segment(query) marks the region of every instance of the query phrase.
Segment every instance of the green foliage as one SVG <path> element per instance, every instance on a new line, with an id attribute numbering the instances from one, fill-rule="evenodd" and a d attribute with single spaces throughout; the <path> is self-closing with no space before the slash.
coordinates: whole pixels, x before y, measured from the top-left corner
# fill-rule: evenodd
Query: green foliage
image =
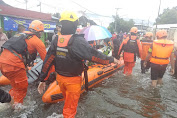
<path id="1" fill-rule="evenodd" d="M 158 19 L 157 20 L 157 24 L 177 24 L 177 6 L 175 7 L 171 8 L 173 9 L 166 8 L 168 9 L 164 9 L 163 13 L 159 15 Z"/>
<path id="2" fill-rule="evenodd" d="M 110 23 L 108 28 L 109 30 L 110 32 L 111 30 L 111 33 L 115 32 L 115 23 L 116 25 L 116 32 L 121 32 L 119 31 L 125 32 L 129 32 L 130 28 L 134 26 L 134 22 L 131 18 L 129 21 L 127 21 L 122 18 L 121 18 L 118 16 L 115 17 L 115 16 L 112 17 L 116 20 L 114 22 Z"/>

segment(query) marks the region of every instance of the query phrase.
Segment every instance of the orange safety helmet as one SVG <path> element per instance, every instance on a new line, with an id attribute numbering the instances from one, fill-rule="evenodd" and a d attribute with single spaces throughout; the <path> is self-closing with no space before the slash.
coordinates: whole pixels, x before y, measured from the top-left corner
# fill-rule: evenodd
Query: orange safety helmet
<path id="1" fill-rule="evenodd" d="M 168 37 L 167 36 L 167 31 L 165 30 L 160 30 L 156 32 L 157 39 L 158 38 Z"/>
<path id="2" fill-rule="evenodd" d="M 44 31 L 44 25 L 41 21 L 37 20 L 33 20 L 29 26 L 29 29 L 31 29 L 37 32 L 39 32 Z"/>
<path id="3" fill-rule="evenodd" d="M 145 37 L 152 37 L 153 35 L 153 33 L 151 32 L 146 32 Z"/>
<path id="4" fill-rule="evenodd" d="M 130 30 L 130 32 L 136 34 L 138 32 L 138 28 L 136 27 L 132 27 Z"/>

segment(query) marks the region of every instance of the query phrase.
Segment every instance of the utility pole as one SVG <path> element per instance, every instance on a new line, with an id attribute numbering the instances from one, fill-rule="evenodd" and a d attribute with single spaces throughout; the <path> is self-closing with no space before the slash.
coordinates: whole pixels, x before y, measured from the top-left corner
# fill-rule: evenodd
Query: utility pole
<path id="1" fill-rule="evenodd" d="M 40 6 L 40 13 L 41 11 L 41 1 L 38 6 Z"/>
<path id="2" fill-rule="evenodd" d="M 148 18 L 148 29 L 149 27 L 149 20 L 151 16 Z"/>
<path id="3" fill-rule="evenodd" d="M 143 21 L 145 20 L 142 20 L 141 31 L 142 33 L 143 31 Z"/>
<path id="4" fill-rule="evenodd" d="M 116 10 L 115 23 L 115 32 L 117 32 L 117 16 L 118 18 L 117 11 L 121 8 L 115 8 Z"/>
<path id="5" fill-rule="evenodd" d="M 157 26 L 157 19 L 159 18 L 160 8 L 161 4 L 161 0 L 160 0 L 158 13 L 158 16 L 156 20 L 156 26 L 155 30 L 154 41 L 155 39 L 156 32 Z"/>
<path id="6" fill-rule="evenodd" d="M 27 11 L 27 4 L 28 0 L 25 0 L 26 8 Z"/>

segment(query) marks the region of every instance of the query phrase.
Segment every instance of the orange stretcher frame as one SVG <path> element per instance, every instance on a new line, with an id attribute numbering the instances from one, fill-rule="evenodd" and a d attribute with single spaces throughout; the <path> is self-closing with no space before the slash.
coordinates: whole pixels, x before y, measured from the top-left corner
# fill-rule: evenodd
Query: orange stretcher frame
<path id="1" fill-rule="evenodd" d="M 90 88 L 99 83 L 105 79 L 111 76 L 116 72 L 119 70 L 123 69 L 124 65 L 124 63 L 123 59 L 119 59 L 121 60 L 121 64 L 119 65 L 114 64 L 114 63 L 107 65 L 103 65 L 99 64 L 91 66 L 89 66 L 89 68 L 87 72 L 88 74 L 88 88 Z M 60 88 L 57 82 L 58 81 L 54 81 L 49 87 L 45 93 L 44 94 L 42 98 L 43 102 L 46 103 L 56 103 L 60 101 L 63 101 L 64 99 L 64 98 L 61 91 L 60 92 Z M 82 83 L 81 92 L 82 94 L 85 90 L 86 92 L 85 87 L 85 83 L 84 81 Z M 82 78 L 84 78 L 84 74 L 82 72 Z"/>

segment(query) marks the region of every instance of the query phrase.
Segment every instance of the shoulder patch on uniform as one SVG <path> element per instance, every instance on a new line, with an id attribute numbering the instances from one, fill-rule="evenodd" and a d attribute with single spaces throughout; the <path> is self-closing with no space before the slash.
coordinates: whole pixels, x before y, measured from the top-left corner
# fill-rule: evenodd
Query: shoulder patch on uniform
<path id="1" fill-rule="evenodd" d="M 65 42 L 64 41 L 64 38 L 60 38 L 59 41 L 61 43 Z"/>
<path id="2" fill-rule="evenodd" d="M 34 36 L 28 36 L 27 39 L 30 39 Z"/>

